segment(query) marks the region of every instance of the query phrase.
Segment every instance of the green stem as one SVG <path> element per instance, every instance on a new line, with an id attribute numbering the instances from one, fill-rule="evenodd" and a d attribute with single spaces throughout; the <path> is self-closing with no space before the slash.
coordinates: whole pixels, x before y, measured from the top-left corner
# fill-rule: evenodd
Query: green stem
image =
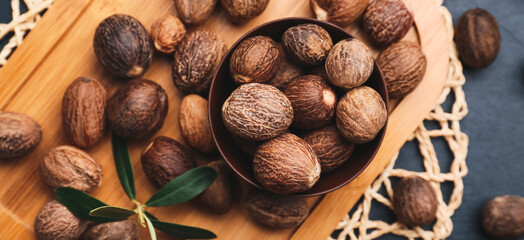
<path id="1" fill-rule="evenodd" d="M 156 240 L 157 239 L 156 236 L 155 230 L 150 220 L 147 216 L 144 215 L 145 219 L 145 220 L 147 223 L 149 229 L 150 235 L 152 240 Z"/>
<path id="2" fill-rule="evenodd" d="M 137 205 L 137 209 L 136 207 L 135 212 L 137 213 L 139 222 L 141 226 L 145 228 L 146 227 L 146 223 L 145 219 L 147 218 L 144 213 L 145 209 L 144 211 L 143 205 L 139 202 L 135 200 L 132 201 Z"/>

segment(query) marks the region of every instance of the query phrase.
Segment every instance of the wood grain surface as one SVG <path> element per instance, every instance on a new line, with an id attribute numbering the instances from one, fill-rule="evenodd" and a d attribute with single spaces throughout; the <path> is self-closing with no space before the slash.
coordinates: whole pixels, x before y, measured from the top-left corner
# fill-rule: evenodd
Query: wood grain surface
<path id="1" fill-rule="evenodd" d="M 52 190 L 41 180 L 38 170 L 39 158 L 52 148 L 67 143 L 61 125 L 61 102 L 65 89 L 78 76 L 89 76 L 99 79 L 111 95 L 125 82 L 110 77 L 98 62 L 92 48 L 92 40 L 96 26 L 100 21 L 114 13 L 124 13 L 137 17 L 149 31 L 152 23 L 161 16 L 175 13 L 172 0 L 141 1 L 137 0 L 56 0 L 35 28 L 30 33 L 20 48 L 13 53 L 7 65 L 0 69 L 0 109 L 25 113 L 40 123 L 43 130 L 43 140 L 35 150 L 23 158 L 0 162 L 0 223 L 2 227 L 0 239 L 34 239 L 32 224 L 36 215 L 43 204 L 54 198 Z M 296 229 L 272 229 L 261 227 L 252 221 L 242 203 L 241 194 L 248 187 L 239 180 L 239 195 L 233 209 L 227 215 L 215 215 L 204 211 L 192 203 L 186 203 L 174 206 L 149 209 L 152 213 L 163 220 L 206 228 L 213 231 L 222 239 L 326 239 L 338 222 L 356 202 L 371 183 L 376 178 L 433 106 L 443 86 L 448 70 L 448 57 L 447 34 L 437 6 L 433 0 L 406 0 L 414 13 L 417 29 L 413 28 L 404 39 L 420 41 L 428 60 L 426 76 L 417 89 L 396 105 L 390 116 L 388 129 L 382 146 L 373 162 L 357 179 L 339 190 L 322 197 L 309 198 L 308 202 L 312 208 L 312 213 L 303 225 Z M 188 31 L 203 29 L 214 31 L 223 38 L 228 46 L 253 27 L 265 22 L 279 18 L 295 16 L 312 17 L 308 0 L 272 0 L 262 15 L 243 25 L 231 24 L 219 5 L 210 19 L 196 27 L 189 27 Z M 169 110 L 163 128 L 154 136 L 165 135 L 183 142 L 177 118 L 182 95 L 171 82 L 170 57 L 155 53 L 153 64 L 143 77 L 157 82 L 166 90 L 169 100 Z M 110 135 L 107 131 L 102 141 L 88 150 L 103 166 L 102 186 L 90 194 L 111 205 L 133 208 L 133 204 L 128 200 L 119 183 L 114 166 L 110 142 Z M 136 180 L 137 200 L 145 202 L 156 190 L 143 173 L 139 157 L 151 138 L 129 143 Z M 345 29 L 368 43 L 357 22 Z M 199 161 L 204 162 L 213 157 L 199 156 Z M 143 229 L 141 238 L 148 239 L 147 231 Z M 374 57 L 378 56 L 380 49 L 373 49 Z M 159 234 L 160 239 L 169 238 L 165 235 Z"/>

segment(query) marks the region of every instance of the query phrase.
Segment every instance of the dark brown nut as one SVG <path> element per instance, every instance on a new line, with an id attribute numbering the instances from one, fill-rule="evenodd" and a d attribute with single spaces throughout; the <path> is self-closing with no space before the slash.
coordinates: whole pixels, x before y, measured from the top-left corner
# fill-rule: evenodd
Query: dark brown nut
<path id="1" fill-rule="evenodd" d="M 333 45 L 332 39 L 327 31 L 321 27 L 315 24 L 302 24 L 290 28 L 285 31 L 282 37 L 282 43 L 284 48 L 291 58 L 292 58 L 300 64 L 310 66 L 318 65 L 323 62 L 326 58 Z"/>
<path id="2" fill-rule="evenodd" d="M 348 89 L 360 86 L 367 81 L 373 70 L 374 60 L 368 47 L 358 39 L 354 38 L 350 38 L 341 41 L 336 44 L 330 52 L 326 60 L 325 67 L 328 80 L 334 85 Z"/>
<path id="3" fill-rule="evenodd" d="M 224 103 L 222 109 L 222 116 L 225 125 L 230 132 L 237 136 L 250 140 L 258 141 L 270 139 L 284 133 L 291 124 L 293 120 L 293 110 L 290 101 L 281 91 L 270 85 L 255 83 L 240 85 L 229 97 Z"/>
<path id="4" fill-rule="evenodd" d="M 256 37 L 249 38 L 240 43 L 236 49 L 232 53 L 230 61 L 230 72 L 234 81 L 238 84 L 253 83 L 257 82 L 262 83 L 268 82 L 272 78 L 274 77 L 277 72 L 280 61 L 280 52 L 277 43 L 270 38 L 265 36 L 254 36 Z"/>
<path id="5" fill-rule="evenodd" d="M 58 239 L 69 240 L 79 239 L 88 227 L 89 223 L 76 217 L 63 205 L 56 200 L 53 200 L 46 203 L 40 210 L 34 222 L 34 231 L 38 240 L 54 240 Z"/>
<path id="6" fill-rule="evenodd" d="M 132 78 L 140 76 L 149 68 L 152 58 L 153 50 L 150 39 L 143 25 L 135 18 L 131 16 L 122 14 L 115 14 L 103 20 L 96 29 L 94 39 L 94 50 L 97 57 L 106 70 L 111 74 L 117 77 L 128 78 Z"/>
<path id="7" fill-rule="evenodd" d="M 340 26 L 347 26 L 361 16 L 364 11 L 369 4 L 369 0 L 310 0 L 310 6 L 312 10 L 315 14 L 317 19 L 331 22 Z"/>
<path id="8" fill-rule="evenodd" d="M 209 123 L 208 116 L 207 100 L 194 93 L 183 98 L 180 105 L 179 120 L 182 135 L 188 144 L 192 147 L 203 153 L 210 153 L 217 149 L 214 142 Z"/>
<path id="9" fill-rule="evenodd" d="M 213 32 L 205 31 L 195 31 L 185 37 L 183 41 L 178 45 L 174 55 L 174 61 L 172 67 L 172 78 L 175 86 L 184 93 L 189 94 L 194 93 L 205 94 L 209 89 L 213 75 L 223 57 L 227 51 L 227 47 L 221 38 Z"/>
<path id="10" fill-rule="evenodd" d="M 40 173 L 44 181 L 52 188 L 65 187 L 71 187 L 79 190 L 88 192 L 98 188 L 102 181 L 102 168 L 100 164 L 94 160 L 94 158 L 84 151 L 72 146 L 60 146 L 50 150 L 40 161 Z"/>
<path id="11" fill-rule="evenodd" d="M 206 20 L 212 13 L 216 5 L 217 0 L 174 0 L 174 3 L 178 17 L 186 24 L 198 24 Z"/>
<path id="12" fill-rule="evenodd" d="M 181 22 L 179 18 L 173 15 L 169 15 L 164 17 L 157 20 L 151 27 L 151 33 L 154 46 L 157 50 L 163 53 L 168 54 L 175 52 L 175 47 L 181 42 L 186 33 L 186 29 L 182 22 Z"/>
<path id="13" fill-rule="evenodd" d="M 251 190 L 246 197 L 245 204 L 248 211 L 254 220 L 259 223 L 270 227 L 287 228 L 295 227 L 302 223 L 306 219 L 309 214 L 309 207 L 306 201 L 302 198 L 289 196 L 275 195 L 254 190 Z"/>
<path id="14" fill-rule="evenodd" d="M 478 8 L 469 10 L 460 17 L 456 25 L 454 38 L 461 61 L 470 67 L 478 69 L 489 66 L 496 58 L 500 49 L 500 34 L 498 24 L 495 18 L 488 11 Z"/>
<path id="15" fill-rule="evenodd" d="M 324 126 L 330 123 L 335 118 L 335 110 L 337 102 L 337 98 L 336 94 L 326 82 L 321 77 L 313 75 L 306 75 L 295 78 L 287 87 L 284 92 L 286 96 L 290 101 L 293 108 L 294 116 L 294 126 L 304 129 L 312 129 Z"/>
<path id="16" fill-rule="evenodd" d="M 98 224 L 91 227 L 86 231 L 83 237 L 84 240 L 140 240 L 140 230 L 136 221 L 129 219 L 123 221 L 104 223 Z"/>
<path id="17" fill-rule="evenodd" d="M 256 151 L 254 156 L 253 165 L 255 177 L 264 188 L 272 192 L 279 194 L 288 194 L 306 191 L 312 188 L 319 178 L 321 169 L 319 160 L 307 142 L 300 138 L 290 133 L 285 133 L 275 138 L 267 141 L 260 145 Z"/>
<path id="18" fill-rule="evenodd" d="M 266 8 L 270 0 L 221 0 L 221 3 L 229 19 L 233 22 L 238 23 L 242 23 L 252 19 L 261 14 Z"/>
<path id="19" fill-rule="evenodd" d="M 65 92 L 62 102 L 62 118 L 65 135 L 69 142 L 78 147 L 83 148 L 88 148 L 99 142 L 105 132 L 106 122 L 106 118 L 107 92 L 101 83 L 95 79 L 87 77 L 79 77 L 71 83 Z"/>
<path id="20" fill-rule="evenodd" d="M 409 30 L 413 23 L 413 15 L 405 4 L 403 0 L 381 0 L 379 1 L 372 1 L 365 11 L 363 18 L 363 28 L 372 41 L 379 45 L 384 46 L 397 42 L 404 37 Z"/>
<path id="21" fill-rule="evenodd" d="M 263 141 L 255 141 L 246 139 L 233 135 L 233 139 L 235 143 L 240 149 L 242 151 L 250 156 L 252 156 L 254 155 L 256 150 L 261 143 L 263 143 Z"/>
<path id="22" fill-rule="evenodd" d="M 420 47 L 417 43 L 405 41 L 401 41 L 392 45 L 382 52 L 377 61 L 385 80 L 390 98 L 402 98 L 414 90 L 422 80 L 424 76 L 426 68 L 426 58 Z"/>
<path id="23" fill-rule="evenodd" d="M 297 77 L 305 74 L 305 70 L 300 66 L 292 62 L 288 59 L 284 50 L 281 43 L 277 43 L 280 54 L 280 63 L 278 66 L 276 74 L 268 83 L 273 86 L 278 88 L 279 90 L 283 90 L 287 85 L 290 82 Z"/>
<path id="24" fill-rule="evenodd" d="M 354 151 L 354 145 L 343 138 L 335 125 L 331 125 L 315 130 L 306 133 L 303 138 L 311 147 L 319 159 L 321 167 L 321 172 L 324 173 L 330 172 L 341 166 L 350 159 Z"/>
<path id="25" fill-rule="evenodd" d="M 519 196 L 504 195 L 493 198 L 485 206 L 482 215 L 482 222 L 484 230 L 490 235 L 497 238 L 508 239 L 515 239 L 524 236 L 524 198 Z"/>
<path id="26" fill-rule="evenodd" d="M 113 131 L 122 138 L 131 139 L 137 139 L 148 138 L 158 131 L 162 127 L 168 108 L 168 98 L 166 93 L 162 87 L 155 82 L 148 80 L 141 79 L 129 81 L 112 96 L 108 103 L 108 117 L 109 123 Z"/>
<path id="27" fill-rule="evenodd" d="M 196 163 L 193 157 L 187 149 L 181 144 L 175 140 L 164 136 L 160 136 L 155 138 L 144 151 L 141 156 L 142 167 L 148 178 L 155 186 L 160 188 L 169 182 L 187 171 L 196 167 Z"/>
<path id="28" fill-rule="evenodd" d="M 233 204 L 234 194 L 233 190 L 234 176 L 231 170 L 225 161 L 221 160 L 217 160 L 207 164 L 207 166 L 214 168 L 217 173 L 217 177 L 215 181 L 203 192 L 195 199 L 198 204 L 203 206 L 209 210 L 217 214 L 225 214 L 232 208 Z"/>
<path id="29" fill-rule="evenodd" d="M 359 144 L 366 143 L 374 139 L 380 130 L 384 127 L 387 117 L 387 112 L 385 104 L 380 95 L 373 89 L 367 86 L 362 86 L 350 90 L 342 97 L 337 106 L 336 117 L 337 126 L 341 134 L 348 140 L 353 143 Z"/>
<path id="30" fill-rule="evenodd" d="M 39 143 L 42 137 L 42 132 L 39 124 L 31 118 L 24 114 L 20 113 L 0 111 L 0 160 L 14 158 L 24 156 L 33 150 Z"/>
<path id="31" fill-rule="evenodd" d="M 432 223 L 435 219 L 438 206 L 438 201 L 434 190 L 429 182 L 419 177 L 405 177 L 398 182 L 394 190 L 393 203 L 394 211 L 398 219 L 405 224 L 411 226 L 424 226 Z"/>

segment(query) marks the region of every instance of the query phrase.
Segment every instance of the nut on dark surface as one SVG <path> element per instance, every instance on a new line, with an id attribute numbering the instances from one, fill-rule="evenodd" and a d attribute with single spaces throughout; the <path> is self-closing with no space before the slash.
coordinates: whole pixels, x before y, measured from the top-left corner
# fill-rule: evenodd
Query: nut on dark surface
<path id="1" fill-rule="evenodd" d="M 34 231 L 38 240 L 54 240 L 58 239 L 69 240 L 79 239 L 88 227 L 89 223 L 76 217 L 63 205 L 56 200 L 52 200 L 44 205 L 40 210 L 34 222 Z"/>
<path id="2" fill-rule="evenodd" d="M 243 40 L 233 52 L 230 59 L 230 72 L 233 79 L 237 84 L 252 83 L 263 83 L 267 82 L 274 77 L 277 72 L 280 62 L 280 56 L 281 52 L 279 51 L 277 43 L 270 38 L 265 36 L 257 36 Z"/>
<path id="3" fill-rule="evenodd" d="M 120 78 L 132 78 L 140 76 L 149 68 L 152 59 L 153 49 L 150 39 L 144 26 L 135 18 L 131 16 L 123 14 L 115 14 L 103 20 L 96 29 L 94 39 L 94 50 L 97 57 L 108 73 Z"/>
<path id="4" fill-rule="evenodd" d="M 215 142 L 214 142 L 209 123 L 208 114 L 208 101 L 200 96 L 195 94 L 191 94 L 184 97 L 180 105 L 179 116 L 180 127 L 182 135 L 188 144 L 195 149 L 203 153 L 210 153 L 216 150 Z"/>
<path id="5" fill-rule="evenodd" d="M 332 171 L 341 166 L 350 159 L 356 146 L 348 141 L 340 134 L 336 125 L 330 125 L 322 128 L 313 130 L 304 134 L 303 138 L 311 147 L 319 159 L 321 167 L 321 173 L 326 173 Z"/>
<path id="6" fill-rule="evenodd" d="M 227 15 L 229 19 L 233 22 L 238 23 L 242 23 L 247 21 L 261 14 L 266 8 L 270 0 L 221 0 L 221 4 Z"/>
<path id="7" fill-rule="evenodd" d="M 225 161 L 221 160 L 216 160 L 206 165 L 213 168 L 214 168 L 217 173 L 217 177 L 215 181 L 203 192 L 198 196 L 195 199 L 198 204 L 217 214 L 225 214 L 232 208 L 234 199 L 234 177 L 233 173 L 230 168 Z"/>
<path id="8" fill-rule="evenodd" d="M 414 20 L 411 12 L 403 0 L 382 0 L 378 1 L 372 1 L 365 11 L 363 18 L 363 28 L 372 41 L 381 46 L 385 46 L 397 42 L 404 37 L 411 27 Z"/>
<path id="9" fill-rule="evenodd" d="M 186 29 L 182 22 L 181 22 L 179 18 L 173 15 L 167 15 L 153 23 L 151 27 L 151 34 L 154 46 L 157 50 L 163 53 L 167 54 L 171 53 L 175 51 L 175 47 L 181 42 L 184 37 L 186 33 Z"/>
<path id="10" fill-rule="evenodd" d="M 277 71 L 275 75 L 268 83 L 269 84 L 279 89 L 279 90 L 283 90 L 287 85 L 290 82 L 297 77 L 305 74 L 305 69 L 291 61 L 287 56 L 283 48 L 281 43 L 277 43 L 280 54 L 280 62 Z"/>
<path id="11" fill-rule="evenodd" d="M 144 151 L 141 156 L 142 167 L 148 178 L 155 186 L 160 188 L 175 178 L 189 170 L 197 166 L 193 157 L 186 147 L 175 140 L 164 136 L 159 136 L 154 139 Z"/>
<path id="12" fill-rule="evenodd" d="M 63 127 L 66 137 L 71 144 L 81 148 L 88 148 L 100 141 L 104 134 L 106 126 L 106 118 L 107 92 L 101 83 L 95 79 L 87 77 L 79 77 L 71 83 L 64 93 L 62 104 L 62 117 Z"/>
<path id="13" fill-rule="evenodd" d="M 310 6 L 317 19 L 325 21 L 328 21 L 340 26 L 347 26 L 361 16 L 368 5 L 370 0 L 310 0 Z"/>
<path id="14" fill-rule="evenodd" d="M 497 238 L 506 239 L 512 239 L 524 236 L 524 198 L 519 196 L 503 195 L 494 198 L 487 203 L 484 208 L 482 214 L 482 224 L 485 231 L 490 235 Z"/>
<path id="15" fill-rule="evenodd" d="M 327 31 L 321 27 L 315 24 L 301 24 L 287 29 L 282 36 L 282 43 L 284 48 L 291 58 L 300 64 L 308 66 L 313 66 L 318 65 L 323 62 L 326 58 L 333 45 L 332 39 Z"/>
<path id="16" fill-rule="evenodd" d="M 182 21 L 186 24 L 197 24 L 201 23 L 207 19 L 212 13 L 216 5 L 217 0 L 174 0 L 174 3 L 177 14 L 181 21 Z"/>
<path id="17" fill-rule="evenodd" d="M 326 73 L 330 82 L 336 86 L 348 89 L 360 86 L 368 80 L 374 68 L 374 61 L 371 52 L 367 46 L 359 40 L 355 38 L 349 38 L 338 42 L 332 49 L 327 57 L 325 65 Z"/>
<path id="18" fill-rule="evenodd" d="M 121 137 L 127 139 L 140 139 L 150 137 L 162 127 L 168 108 L 168 100 L 167 95 L 163 88 L 155 82 L 143 79 L 129 81 L 110 98 L 108 105 L 108 118 L 112 131 Z"/>
<path id="19" fill-rule="evenodd" d="M 84 234 L 83 239 L 86 240 L 140 240 L 140 230 L 138 225 L 136 221 L 132 219 L 128 219 L 121 221 L 113 222 L 97 224 L 90 227 Z"/>
<path id="20" fill-rule="evenodd" d="M 223 57 L 227 50 L 227 47 L 221 38 L 213 32 L 198 30 L 187 35 L 182 42 L 178 44 L 177 48 L 174 55 L 174 61 L 172 67 L 172 77 L 174 85 L 181 91 L 187 94 L 195 93 L 202 94 L 206 94 L 209 89 L 213 75 Z"/>
<path id="21" fill-rule="evenodd" d="M 395 187 L 394 192 L 393 203 L 394 211 L 399 221 L 403 222 L 405 224 L 413 227 L 416 226 L 424 226 L 432 223 L 435 219 L 438 206 L 438 202 L 435 191 L 429 182 L 420 177 L 417 176 L 413 177 L 405 177 L 400 180 Z"/>
<path id="22" fill-rule="evenodd" d="M 24 114 L 20 113 L 0 111 L 0 160 L 14 158 L 24 156 L 33 150 L 39 143 L 42 137 L 42 131 L 40 126 L 36 121 Z"/>
<path id="23" fill-rule="evenodd" d="M 485 10 L 480 8 L 475 8 L 467 11 L 460 17 L 456 25 L 454 39 L 462 62 L 473 68 L 484 68 L 490 65 L 496 58 L 499 52 L 501 41 L 498 23 L 492 14 Z"/>
<path id="24" fill-rule="evenodd" d="M 259 223 L 269 227 L 286 228 L 296 227 L 304 221 L 309 214 L 309 207 L 304 199 L 291 196 L 276 195 L 252 189 L 246 197 L 245 204 L 248 211 L 254 220 Z"/>

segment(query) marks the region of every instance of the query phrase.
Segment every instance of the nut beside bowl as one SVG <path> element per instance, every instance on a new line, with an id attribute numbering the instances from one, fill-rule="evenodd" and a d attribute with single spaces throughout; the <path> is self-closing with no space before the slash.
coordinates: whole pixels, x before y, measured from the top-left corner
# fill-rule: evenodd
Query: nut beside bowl
<path id="1" fill-rule="evenodd" d="M 308 18 L 283 18 L 260 25 L 244 35 L 234 44 L 231 47 L 224 57 L 213 77 L 209 94 L 209 120 L 213 136 L 218 149 L 225 160 L 235 172 L 252 185 L 260 189 L 264 189 L 257 181 L 253 172 L 252 161 L 252 157 L 241 151 L 235 142 L 232 134 L 228 131 L 223 122 L 221 109 L 224 102 L 237 86 L 232 79 L 229 69 L 229 64 L 232 53 L 241 42 L 248 38 L 261 35 L 269 37 L 276 41 L 280 42 L 283 32 L 289 28 L 300 24 L 311 23 L 316 24 L 327 30 L 334 42 L 335 43 L 348 38 L 354 38 L 351 34 L 333 24 L 326 22 Z M 306 197 L 324 194 L 335 190 L 350 182 L 358 176 L 369 164 L 373 159 L 381 144 L 384 136 L 387 124 L 384 127 L 371 142 L 364 144 L 356 145 L 354 155 L 341 167 L 331 172 L 322 174 L 319 181 L 310 190 L 293 194 Z M 374 63 L 373 71 L 370 77 L 364 85 L 375 89 L 380 95 L 386 104 L 386 108 L 388 108 L 388 95 L 382 75 L 376 63 Z"/>

